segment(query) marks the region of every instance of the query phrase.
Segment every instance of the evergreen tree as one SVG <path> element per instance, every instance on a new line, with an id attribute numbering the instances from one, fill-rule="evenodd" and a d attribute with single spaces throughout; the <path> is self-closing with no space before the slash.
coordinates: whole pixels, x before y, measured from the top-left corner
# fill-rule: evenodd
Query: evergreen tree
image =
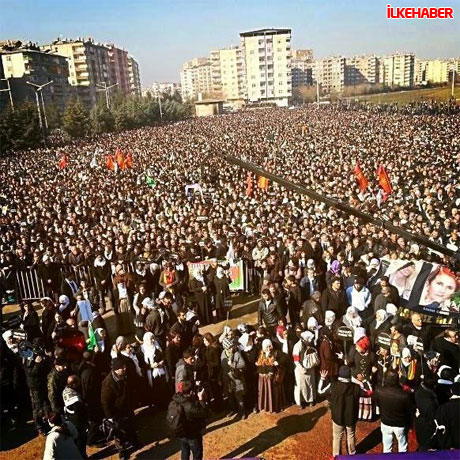
<path id="1" fill-rule="evenodd" d="M 0 118 L 0 153 L 5 153 L 14 150 L 19 150 L 38 147 L 41 143 L 42 139 L 41 131 L 39 126 L 38 115 L 34 104 L 28 101 L 16 106 L 14 112 L 8 107 Z"/>
<path id="2" fill-rule="evenodd" d="M 114 116 L 112 112 L 107 109 L 106 102 L 104 98 L 99 98 L 98 103 L 91 109 L 90 115 L 91 129 L 94 134 L 100 134 L 106 132 L 111 132 L 114 130 L 115 122 Z"/>
<path id="3" fill-rule="evenodd" d="M 79 99 L 70 99 L 65 110 L 63 118 L 63 128 L 66 133 L 75 138 L 82 137 L 88 132 L 90 124 L 88 115 Z"/>

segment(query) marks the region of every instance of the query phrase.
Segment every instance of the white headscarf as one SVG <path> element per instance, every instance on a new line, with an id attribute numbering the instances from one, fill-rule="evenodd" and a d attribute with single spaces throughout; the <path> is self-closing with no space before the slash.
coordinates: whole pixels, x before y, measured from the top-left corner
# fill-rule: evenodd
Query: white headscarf
<path id="1" fill-rule="evenodd" d="M 329 327 L 332 326 L 332 325 L 336 319 L 335 313 L 333 311 L 329 310 L 328 309 L 325 313 L 325 325 Z"/>
<path id="2" fill-rule="evenodd" d="M 319 335 L 319 330 L 322 326 L 319 326 L 317 321 L 315 317 L 310 317 L 307 322 L 307 329 L 313 333 L 314 335 L 314 345 L 316 346 L 318 341 Z"/>
<path id="3" fill-rule="evenodd" d="M 253 347 L 253 344 L 250 337 L 249 333 L 245 332 L 241 336 L 238 341 L 240 345 L 239 346 L 240 350 L 246 352 L 250 351 Z"/>
<path id="4" fill-rule="evenodd" d="M 272 343 L 270 339 L 264 339 L 262 342 L 262 349 L 265 353 L 267 351 L 265 351 L 268 346 L 272 346 Z"/>
<path id="5" fill-rule="evenodd" d="M 104 340 L 101 336 L 101 332 L 105 330 L 102 328 L 97 328 L 95 331 L 95 335 L 98 347 L 101 352 L 104 352 L 105 348 L 105 338 Z"/>
<path id="6" fill-rule="evenodd" d="M 388 317 L 388 312 L 387 314 L 386 310 L 380 309 L 381 310 L 377 310 L 376 315 L 376 323 L 375 327 L 376 329 L 385 322 Z M 378 319 L 378 315 L 379 311 L 383 315 L 383 319 L 379 321 Z"/>

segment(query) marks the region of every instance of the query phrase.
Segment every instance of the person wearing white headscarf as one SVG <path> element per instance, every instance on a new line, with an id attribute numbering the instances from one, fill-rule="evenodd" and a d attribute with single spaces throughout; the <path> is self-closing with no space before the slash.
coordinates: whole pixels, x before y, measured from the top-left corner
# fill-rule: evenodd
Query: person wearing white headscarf
<path id="1" fill-rule="evenodd" d="M 371 344 L 374 349 L 376 349 L 376 342 L 379 334 L 384 333 L 389 334 L 391 326 L 391 319 L 386 310 L 381 309 L 376 311 L 374 321 L 372 321 L 369 327 Z"/>
<path id="2" fill-rule="evenodd" d="M 11 330 L 6 330 L 2 335 L 2 337 L 9 349 L 15 353 L 18 353 L 19 350 L 18 345 L 13 336 L 13 331 Z"/>
<path id="3" fill-rule="evenodd" d="M 317 351 L 312 345 L 315 335 L 309 331 L 305 331 L 300 334 L 300 340 L 294 346 L 292 354 L 295 366 L 295 377 L 294 398 L 297 405 L 301 407 L 303 402 L 311 406 L 315 403 L 316 395 L 316 387 L 315 376 L 316 368 L 319 364 L 319 359 Z"/>
<path id="4" fill-rule="evenodd" d="M 96 346 L 94 350 L 94 355 L 93 362 L 96 367 L 101 374 L 101 376 L 105 376 L 110 372 L 111 366 L 111 347 L 109 339 L 108 339 L 106 330 L 102 328 L 95 329 Z"/>
<path id="5" fill-rule="evenodd" d="M 314 336 L 313 341 L 313 346 L 318 346 L 319 332 L 321 328 L 321 327 L 315 317 L 310 317 L 307 322 L 307 327 L 308 331 L 312 332 Z"/>
<path id="6" fill-rule="evenodd" d="M 165 363 L 163 352 L 159 343 L 151 332 L 146 332 L 143 337 L 143 343 L 141 347 L 143 358 L 147 368 L 147 374 L 148 384 L 150 388 L 147 395 L 148 402 L 160 406 L 166 406 L 169 396 L 169 392 L 167 382 L 169 378 Z"/>
<path id="7" fill-rule="evenodd" d="M 270 412 L 279 412 L 284 402 L 284 392 L 283 383 L 285 370 L 284 361 L 282 357 L 282 353 L 274 350 L 272 342 L 268 339 L 262 340 L 262 348 L 256 362 L 256 366 L 259 378 L 258 383 L 258 409 Z"/>
<path id="8" fill-rule="evenodd" d="M 358 311 L 355 307 L 352 306 L 348 307 L 345 315 L 343 316 L 342 320 L 343 324 L 353 330 L 356 328 L 361 326 L 362 322 L 362 320 L 358 313 Z"/>

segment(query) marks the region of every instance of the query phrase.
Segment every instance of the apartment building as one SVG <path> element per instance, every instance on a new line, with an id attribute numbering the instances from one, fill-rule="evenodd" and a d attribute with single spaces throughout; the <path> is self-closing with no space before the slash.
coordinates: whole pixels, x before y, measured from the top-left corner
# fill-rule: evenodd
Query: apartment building
<path id="1" fill-rule="evenodd" d="M 340 93 L 343 91 L 345 83 L 345 57 L 337 56 L 331 56 L 319 60 L 315 60 L 314 73 L 314 81 L 319 83 L 323 92 L 328 93 Z"/>
<path id="2" fill-rule="evenodd" d="M 140 75 L 139 66 L 136 60 L 130 55 L 128 55 L 128 73 L 129 81 L 130 93 L 137 96 L 141 96 L 141 88 Z"/>
<path id="3" fill-rule="evenodd" d="M 150 93 L 155 99 L 162 95 L 172 95 L 176 92 L 182 93 L 181 85 L 179 83 L 171 82 L 154 82 L 151 87 L 146 89 L 144 93 Z"/>
<path id="4" fill-rule="evenodd" d="M 291 55 L 291 63 L 292 85 L 293 88 L 303 86 L 308 86 L 313 84 L 314 63 L 313 60 L 313 50 L 309 49 L 303 50 L 292 50 Z"/>
<path id="5" fill-rule="evenodd" d="M 195 58 L 183 64 L 181 71 L 181 79 L 182 95 L 183 99 L 197 98 L 198 94 L 209 94 L 213 92 L 212 75 L 212 66 L 210 58 Z"/>
<path id="6" fill-rule="evenodd" d="M 213 93 L 229 102 L 231 105 L 241 106 L 246 98 L 246 81 L 245 64 L 242 49 L 238 47 L 231 47 L 210 52 L 211 56 Z"/>
<path id="7" fill-rule="evenodd" d="M 292 93 L 291 56 L 291 29 L 263 29 L 240 33 L 242 52 L 245 60 L 247 98 L 249 103 L 274 103 L 279 106 L 287 106 Z"/>
<path id="8" fill-rule="evenodd" d="M 59 39 L 48 45 L 44 45 L 40 48 L 51 53 L 62 55 L 68 57 L 69 73 L 69 83 L 76 88 L 78 96 L 85 105 L 89 108 L 96 104 L 98 92 L 97 85 L 112 84 L 111 78 L 109 50 L 104 45 L 96 43 L 92 38 L 85 39 L 80 38 L 75 40 L 71 39 Z"/>
<path id="9" fill-rule="evenodd" d="M 389 87 L 393 87 L 397 86 L 402 87 L 412 87 L 415 83 L 415 57 L 414 53 L 397 53 L 383 57 L 380 66 L 380 82 Z"/>
<path id="10" fill-rule="evenodd" d="M 33 87 L 26 82 L 29 82 L 39 86 L 52 81 L 52 83 L 43 88 L 40 95 L 45 105 L 52 104 L 60 109 L 64 109 L 72 93 L 72 89 L 68 81 L 69 72 L 67 58 L 61 55 L 53 54 L 40 50 L 38 45 L 31 43 L 23 43 L 19 41 L 9 41 L 0 43 L 0 53 L 4 75 L 10 86 L 13 103 L 20 103 L 27 99 L 35 101 L 35 93 Z M 4 104 L 3 98 L 9 98 L 8 92 L 2 92 L 2 107 Z"/>
<path id="11" fill-rule="evenodd" d="M 108 51 L 109 62 L 110 84 L 115 84 L 117 85 L 116 89 L 126 95 L 130 94 L 131 90 L 129 72 L 128 52 L 126 50 L 117 47 L 113 44 L 107 44 L 106 47 Z"/>
<path id="12" fill-rule="evenodd" d="M 375 84 L 379 82 L 379 58 L 374 55 L 364 55 L 358 56 L 347 57 L 345 61 L 345 86 L 352 86 L 362 84 Z"/>

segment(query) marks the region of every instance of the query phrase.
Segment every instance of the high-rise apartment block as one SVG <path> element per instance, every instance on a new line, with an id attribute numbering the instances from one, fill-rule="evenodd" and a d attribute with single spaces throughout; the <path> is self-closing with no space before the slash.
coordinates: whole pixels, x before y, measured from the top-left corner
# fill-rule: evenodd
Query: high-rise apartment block
<path id="1" fill-rule="evenodd" d="M 182 97 L 185 99 L 193 98 L 198 96 L 198 94 L 209 94 L 213 92 L 212 75 L 212 66 L 210 58 L 195 58 L 183 64 L 181 72 L 181 77 Z"/>
<path id="2" fill-rule="evenodd" d="M 35 44 L 18 41 L 0 42 L 0 53 L 4 76 L 8 81 L 10 87 L 13 103 L 19 103 L 26 99 L 34 100 L 35 96 L 33 87 L 25 82 L 41 85 L 52 81 L 53 82 L 42 89 L 41 96 L 45 104 L 52 104 L 62 110 L 65 106 L 72 93 L 72 89 L 68 81 L 69 72 L 67 58 L 64 56 L 43 51 Z M 7 92 L 1 92 L 2 99 L 8 97 Z M 4 100 L 1 107 L 5 107 Z"/>
<path id="3" fill-rule="evenodd" d="M 42 49 L 51 53 L 62 55 L 68 57 L 69 69 L 69 83 L 76 88 L 78 96 L 84 104 L 88 107 L 95 105 L 97 101 L 97 85 L 111 84 L 110 61 L 108 48 L 100 44 L 96 43 L 90 38 L 85 40 L 80 38 L 76 40 L 68 39 L 59 39 L 48 45 L 42 45 Z"/>
<path id="4" fill-rule="evenodd" d="M 361 56 L 355 56 L 348 58 L 347 56 L 345 63 L 345 85 L 374 84 L 379 83 L 379 58 L 374 55 L 365 55 Z"/>
<path id="5" fill-rule="evenodd" d="M 117 84 L 117 90 L 126 95 L 131 93 L 131 88 L 130 84 L 129 71 L 128 52 L 126 50 L 119 48 L 112 44 L 107 45 L 109 61 L 110 84 Z"/>
<path id="6" fill-rule="evenodd" d="M 130 93 L 137 96 L 141 96 L 141 88 L 140 75 L 139 66 L 136 60 L 132 56 L 128 55 L 128 75 L 129 79 Z"/>
<path id="7" fill-rule="evenodd" d="M 320 84 L 322 91 L 329 93 L 335 92 L 336 93 L 340 93 L 343 91 L 345 83 L 345 57 L 337 56 L 333 56 L 320 59 L 315 61 L 314 74 L 314 80 Z"/>
<path id="8" fill-rule="evenodd" d="M 442 60 L 439 59 L 435 60 L 423 60 L 415 59 L 415 84 L 438 83 L 447 83 L 451 77 L 450 77 L 452 66 L 451 61 L 447 60 L 448 59 Z"/>
<path id="9" fill-rule="evenodd" d="M 246 81 L 245 64 L 242 49 L 238 47 L 232 47 L 211 52 L 212 74 L 213 92 L 233 104 L 242 103 L 246 98 Z"/>
<path id="10" fill-rule="evenodd" d="M 292 83 L 292 87 L 308 86 L 313 84 L 313 70 L 314 66 L 313 57 L 313 50 L 309 49 L 303 50 L 292 50 L 291 55 L 291 63 Z"/>
<path id="11" fill-rule="evenodd" d="M 246 78 L 247 98 L 250 103 L 259 102 L 272 102 L 279 106 L 287 106 L 292 93 L 291 56 L 291 29 L 262 29 L 240 33 L 242 51 L 244 56 L 246 72 Z"/>
<path id="12" fill-rule="evenodd" d="M 415 55 L 412 53 L 397 53 L 383 57 L 380 66 L 380 80 L 386 87 L 393 87 L 397 86 L 402 87 L 412 87 L 415 83 Z"/>
<path id="13" fill-rule="evenodd" d="M 85 39 L 79 38 L 75 39 L 58 39 L 47 45 L 43 45 L 41 49 L 50 53 L 67 56 L 69 65 L 69 83 L 76 88 L 78 96 L 87 107 L 93 106 L 97 100 L 98 90 L 102 86 L 110 86 L 116 84 L 116 90 L 126 94 L 132 94 L 132 83 L 139 82 L 139 70 L 137 65 L 137 70 L 131 66 L 132 74 L 131 76 L 128 52 L 112 44 L 106 45 L 97 43 L 91 38 Z"/>

